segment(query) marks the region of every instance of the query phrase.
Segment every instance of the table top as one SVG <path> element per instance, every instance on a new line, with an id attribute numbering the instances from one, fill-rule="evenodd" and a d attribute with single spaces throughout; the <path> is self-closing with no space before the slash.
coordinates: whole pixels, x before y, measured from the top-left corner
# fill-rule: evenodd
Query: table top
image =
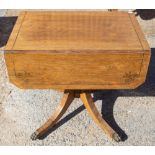
<path id="1" fill-rule="evenodd" d="M 150 58 L 150 49 L 141 29 L 134 15 L 125 12 L 83 11 L 54 11 L 49 12 L 22 12 L 19 16 L 10 37 L 5 49 L 5 60 L 7 67 L 10 81 L 20 88 L 31 89 L 75 89 L 79 90 L 100 89 L 132 89 L 142 84 L 145 80 Z"/>
<path id="2" fill-rule="evenodd" d="M 51 12 L 22 12 L 19 16 L 15 26 L 7 44 L 5 49 L 8 50 L 40 51 L 46 50 L 53 51 L 85 51 L 107 51 L 111 50 L 116 51 L 132 51 L 137 50 L 141 51 L 149 48 L 139 25 L 134 15 L 124 12 L 115 12 L 93 11 L 94 12 L 86 11 L 53 11 Z"/>

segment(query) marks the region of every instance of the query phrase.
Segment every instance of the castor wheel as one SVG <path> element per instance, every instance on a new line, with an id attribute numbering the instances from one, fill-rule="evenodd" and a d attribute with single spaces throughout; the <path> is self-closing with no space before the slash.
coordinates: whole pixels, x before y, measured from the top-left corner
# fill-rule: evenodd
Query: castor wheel
<path id="1" fill-rule="evenodd" d="M 33 140 L 34 140 L 38 139 L 39 135 L 37 131 L 36 131 L 29 137 Z"/>
<path id="2" fill-rule="evenodd" d="M 121 137 L 116 133 L 114 133 L 112 137 L 113 140 L 117 142 L 120 142 L 121 141 Z"/>

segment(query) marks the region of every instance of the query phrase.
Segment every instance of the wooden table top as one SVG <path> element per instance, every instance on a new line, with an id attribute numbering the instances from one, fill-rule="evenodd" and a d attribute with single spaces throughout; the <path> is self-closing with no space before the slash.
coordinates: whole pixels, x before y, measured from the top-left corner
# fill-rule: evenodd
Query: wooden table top
<path id="1" fill-rule="evenodd" d="M 92 12 L 84 11 L 72 11 L 65 12 L 61 11 L 57 12 L 22 12 L 19 17 L 5 50 L 36 50 L 65 51 L 69 50 L 73 51 L 92 50 L 90 51 L 105 50 L 119 50 L 123 51 L 134 50 L 143 50 L 145 47 L 148 48 L 145 42 L 143 36 L 141 39 L 141 32 L 139 32 L 140 27 L 139 26 L 133 17 L 133 14 L 129 14 L 125 12 L 106 12 L 96 11 Z"/>
<path id="2" fill-rule="evenodd" d="M 80 89 L 84 90 L 89 89 L 133 89 L 140 85 L 145 81 L 150 57 L 150 48 L 134 15 L 124 12 L 107 12 L 95 11 L 91 12 L 85 11 L 58 11 L 52 12 L 22 12 L 19 16 L 5 49 L 5 58 L 8 70 L 10 81 L 20 88 L 41 89 Z"/>

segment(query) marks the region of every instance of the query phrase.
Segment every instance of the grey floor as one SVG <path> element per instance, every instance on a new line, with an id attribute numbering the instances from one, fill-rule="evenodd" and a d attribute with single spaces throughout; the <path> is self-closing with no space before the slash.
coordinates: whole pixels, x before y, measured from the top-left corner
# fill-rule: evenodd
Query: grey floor
<path id="1" fill-rule="evenodd" d="M 11 23 L 15 20 L 13 16 L 17 16 L 20 10 L 0 10 L 0 27 L 6 25 L 3 32 L 4 40 L 0 39 L 1 50 L 0 53 L 0 145 L 155 145 L 155 16 L 148 13 L 146 17 L 145 14 L 138 11 L 139 16 L 137 18 L 152 49 L 151 63 L 150 63 L 148 75 L 146 81 L 142 86 L 135 90 L 130 90 L 126 91 L 122 90 L 118 91 L 109 91 L 97 92 L 92 95 L 98 108 L 108 123 L 112 125 L 115 130 L 124 138 L 124 142 L 117 143 L 110 140 L 92 120 L 82 105 L 81 101 L 79 99 L 75 99 L 67 112 L 54 129 L 44 139 L 33 141 L 30 138 L 31 133 L 38 127 L 52 114 L 59 102 L 62 96 L 62 93 L 52 90 L 22 90 L 9 83 L 4 59 L 3 54 L 3 47 L 9 34 Z M 5 21 L 4 15 L 9 17 L 9 21 Z"/>

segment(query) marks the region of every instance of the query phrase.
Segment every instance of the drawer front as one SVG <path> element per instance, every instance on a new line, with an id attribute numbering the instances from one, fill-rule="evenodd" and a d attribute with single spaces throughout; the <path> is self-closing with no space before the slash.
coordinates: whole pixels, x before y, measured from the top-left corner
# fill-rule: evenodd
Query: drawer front
<path id="1" fill-rule="evenodd" d="M 141 53 L 128 53 L 130 54 L 124 53 L 110 53 L 88 54 L 83 54 L 79 53 L 73 54 L 67 54 L 58 53 L 60 54 L 48 53 L 20 53 L 17 52 L 13 53 L 6 53 L 5 56 L 10 81 L 16 85 L 21 88 L 37 88 L 44 89 L 48 88 L 59 89 L 122 89 L 126 89 L 135 87 L 144 81 L 140 81 L 145 77 L 141 77 L 141 73 L 144 55 Z M 146 76 L 143 73 L 142 76 Z"/>

